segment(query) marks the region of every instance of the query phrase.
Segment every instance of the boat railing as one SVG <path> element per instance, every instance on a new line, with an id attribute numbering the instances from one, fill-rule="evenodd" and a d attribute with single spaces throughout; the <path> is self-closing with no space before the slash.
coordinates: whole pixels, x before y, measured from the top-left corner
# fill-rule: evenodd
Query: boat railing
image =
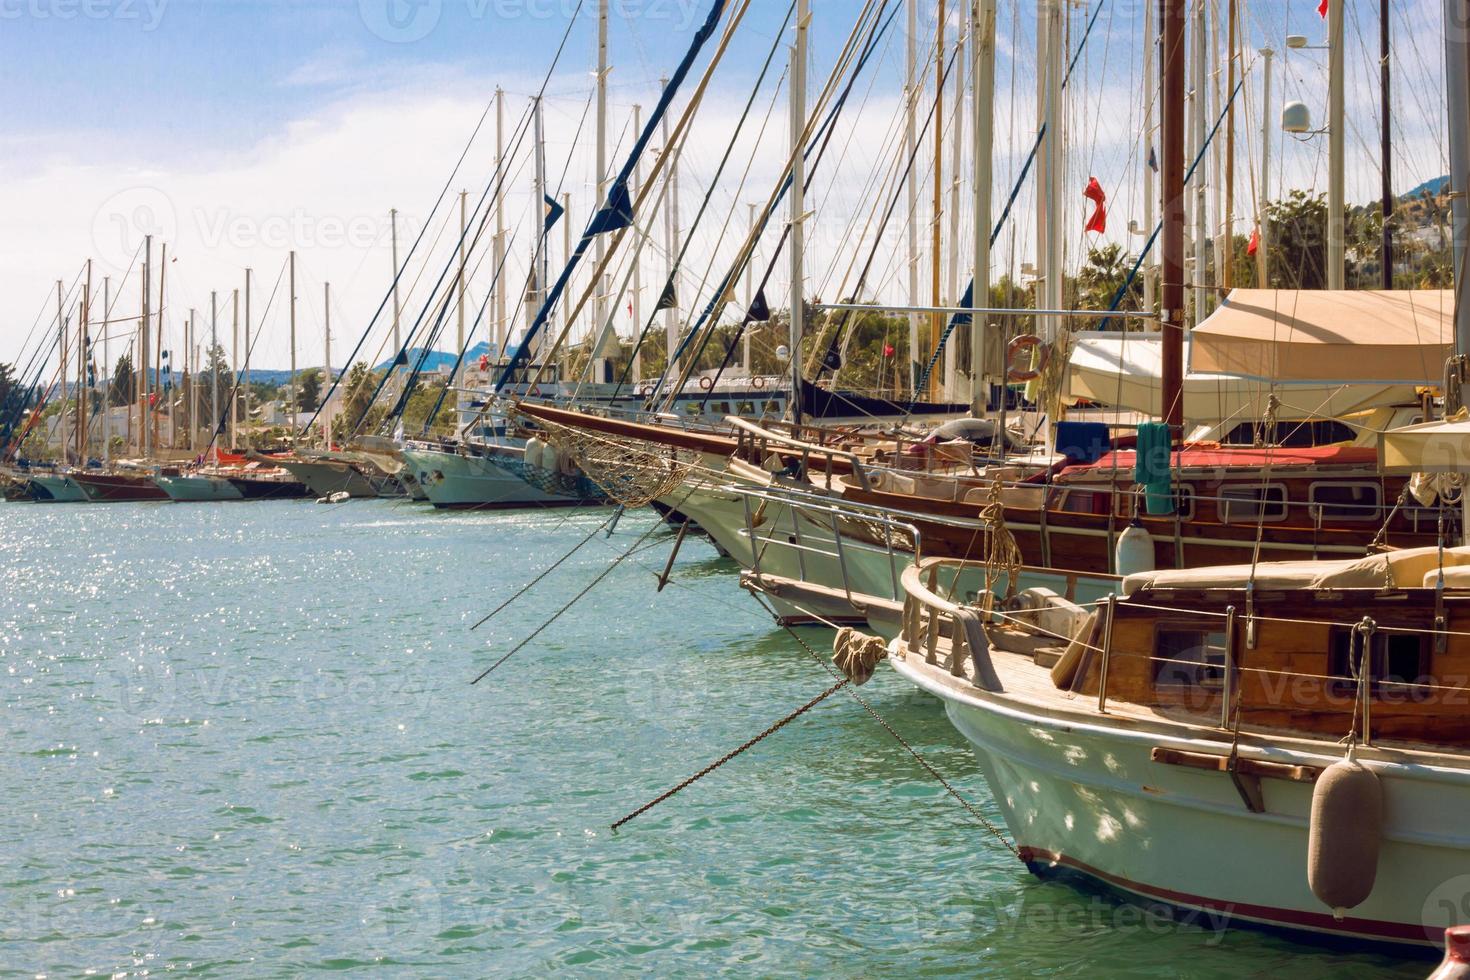
<path id="1" fill-rule="evenodd" d="M 976 632 L 967 626 L 966 620 L 979 620 L 976 612 L 940 594 L 940 572 L 945 569 L 952 574 L 951 582 L 966 570 L 984 570 L 985 562 L 943 558 L 930 558 L 917 560 L 903 571 L 901 582 L 904 594 L 900 643 L 906 655 L 922 655 L 927 665 L 947 667 L 950 676 L 966 678 L 965 663 Z"/>
<path id="2" fill-rule="evenodd" d="M 732 416 L 725 420 L 736 430 L 738 437 L 738 452 L 757 463 L 763 462 L 773 447 L 778 447 L 790 455 L 800 455 L 802 474 L 809 472 L 813 458 L 822 460 L 826 472 L 831 473 L 837 468 L 833 464 L 839 460 L 846 463 L 864 492 L 872 489 L 867 470 L 867 462 L 857 454 L 840 448 L 813 443 L 779 433 L 741 418 Z"/>
<path id="3" fill-rule="evenodd" d="M 769 547 L 794 552 L 801 582 L 814 582 L 806 564 L 811 557 L 836 562 L 843 591 L 849 603 L 855 603 L 872 593 L 854 589 L 850 550 L 856 546 L 882 550 L 889 572 L 889 599 L 900 600 L 902 570 L 921 549 L 921 532 L 914 524 L 893 518 L 879 509 L 831 502 L 804 492 L 731 486 L 725 489 L 742 496 L 745 522 L 741 535 L 750 542 L 752 553 L 752 575 L 758 584 L 763 581 L 762 555 Z M 874 540 L 861 543 L 843 540 L 850 535 L 852 523 L 860 524 Z M 766 519 L 773 506 L 779 513 L 775 521 Z M 789 519 L 789 528 L 780 523 L 781 510 Z M 812 531 L 821 530 L 822 536 L 813 541 Z"/>

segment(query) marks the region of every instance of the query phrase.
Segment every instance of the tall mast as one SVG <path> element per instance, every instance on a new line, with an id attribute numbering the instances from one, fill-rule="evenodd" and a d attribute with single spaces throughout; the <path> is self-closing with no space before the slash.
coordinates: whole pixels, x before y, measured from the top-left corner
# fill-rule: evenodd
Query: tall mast
<path id="1" fill-rule="evenodd" d="M 673 359 L 678 341 L 678 307 L 680 292 L 678 281 L 679 229 L 679 187 L 678 182 L 679 154 L 671 142 L 668 114 L 664 115 L 662 122 L 662 138 L 669 165 L 666 178 L 669 205 L 665 213 L 665 242 L 668 259 L 668 283 L 673 287 L 674 301 L 665 311 L 665 330 L 666 338 L 667 376 L 671 378 L 679 376 L 679 364 Z M 662 91 L 666 92 L 669 84 L 669 78 L 662 78 L 660 82 Z"/>
<path id="2" fill-rule="evenodd" d="M 465 321 L 465 305 L 467 262 L 467 191 L 462 190 L 459 196 L 460 212 L 459 264 L 457 278 L 457 356 L 461 356 L 466 349 Z M 455 384 L 455 378 L 451 377 L 450 384 Z"/>
<path id="3" fill-rule="evenodd" d="M 562 229 L 562 242 L 563 246 L 562 261 L 568 262 L 572 253 L 572 232 L 573 222 L 571 216 L 571 195 L 569 191 L 564 191 L 562 195 L 562 205 L 564 210 L 561 223 Z M 564 332 L 570 323 L 570 304 L 562 303 L 559 312 L 561 325 Z M 549 281 L 543 284 L 543 290 L 549 290 Z M 600 291 L 601 283 L 594 285 L 595 290 Z"/>
<path id="4" fill-rule="evenodd" d="M 970 29 L 972 60 L 971 85 L 973 193 L 973 271 L 972 308 L 989 307 L 990 283 L 990 231 L 992 223 L 992 165 L 994 76 L 996 44 L 996 0 L 972 0 Z M 985 316 L 972 313 L 971 332 L 972 381 L 971 415 L 983 418 L 988 409 L 989 383 L 985 373 L 987 336 Z"/>
<path id="5" fill-rule="evenodd" d="M 1345 289 L 1345 92 L 1345 53 L 1344 46 L 1345 0 L 1329 0 L 1328 20 L 1329 38 L 1329 163 L 1327 285 L 1329 289 Z"/>
<path id="6" fill-rule="evenodd" d="M 235 288 L 232 292 L 232 348 L 231 367 L 238 372 L 241 363 L 240 354 L 240 290 Z M 230 447 L 232 452 L 238 451 L 238 415 L 239 399 L 237 394 L 232 393 L 230 401 L 230 416 L 229 429 Z"/>
<path id="7" fill-rule="evenodd" d="M 751 359 L 751 343 L 750 330 L 745 328 L 742 332 L 742 361 L 747 381 L 753 376 L 753 367 Z M 745 275 L 745 294 L 748 310 L 754 301 L 754 273 L 755 261 L 746 262 Z M 757 210 L 759 206 L 756 202 L 748 202 L 748 212 L 749 230 L 753 233 L 757 223 Z"/>
<path id="8" fill-rule="evenodd" d="M 141 312 L 134 391 L 137 403 L 138 434 L 135 447 L 140 456 L 146 457 L 149 451 L 148 436 L 149 352 L 149 336 L 151 328 L 151 252 L 152 236 L 148 234 L 145 238 L 145 250 L 142 280 Z M 128 421 L 131 427 L 131 412 Z"/>
<path id="9" fill-rule="evenodd" d="M 1161 386 L 1163 418 L 1177 437 L 1183 425 L 1182 396 L 1185 287 L 1184 251 L 1185 203 L 1184 187 L 1185 85 L 1185 0 L 1160 0 L 1161 114 L 1163 230 L 1162 281 L 1162 373 Z"/>
<path id="10" fill-rule="evenodd" d="M 331 345 L 331 293 L 330 282 L 325 282 L 324 287 L 324 378 L 321 390 L 329 393 L 333 382 Z M 324 402 L 316 407 L 322 416 L 323 440 L 323 449 L 331 450 L 331 414 Z"/>
<path id="11" fill-rule="evenodd" d="M 1156 155 L 1157 75 L 1158 38 L 1154 25 L 1156 3 L 1145 2 L 1143 33 L 1145 53 L 1144 79 L 1145 91 L 1144 135 L 1141 155 L 1144 190 L 1142 232 L 1147 236 L 1155 228 L 1158 197 L 1155 176 Z M 1143 309 L 1151 313 L 1156 306 L 1156 267 L 1155 257 L 1151 250 L 1144 259 L 1142 279 Z"/>
<path id="12" fill-rule="evenodd" d="M 1263 88 L 1262 103 L 1260 195 L 1258 206 L 1257 237 L 1257 251 L 1256 255 L 1258 283 L 1259 288 L 1268 288 L 1270 279 L 1267 209 L 1270 202 L 1270 174 L 1273 62 L 1275 51 L 1268 47 L 1261 50 L 1263 61 Z"/>
<path id="13" fill-rule="evenodd" d="M 1060 227 L 1062 192 L 1061 187 L 1064 158 L 1064 137 L 1061 107 L 1062 19 L 1061 0 L 1043 0 L 1039 11 L 1038 36 L 1040 66 L 1038 77 L 1041 116 L 1040 125 L 1045 131 L 1037 175 L 1038 183 L 1037 206 L 1040 287 L 1037 304 L 1041 308 L 1054 310 L 1062 308 L 1063 264 L 1063 245 Z M 1043 339 L 1053 344 L 1060 334 L 1061 324 L 1056 316 L 1039 317 Z"/>
<path id="14" fill-rule="evenodd" d="M 161 245 L 160 264 L 158 279 L 158 297 L 156 341 L 154 348 L 155 359 L 154 368 L 154 381 L 166 394 L 168 390 L 162 370 L 163 346 L 165 341 L 164 318 L 166 299 L 165 283 L 168 263 L 167 254 L 167 243 Z M 152 413 L 151 422 L 151 449 L 155 454 L 160 448 L 160 412 L 155 408 Z M 172 423 L 172 413 L 170 417 Z"/>
<path id="15" fill-rule="evenodd" d="M 1470 188 L 1466 185 L 1470 176 L 1470 32 L 1466 31 L 1470 20 L 1464 0 L 1444 0 L 1449 153 L 1452 199 L 1453 257 L 1455 272 L 1455 304 L 1456 350 L 1462 354 L 1470 353 L 1470 304 L 1465 303 L 1467 283 L 1470 279 L 1470 270 L 1467 265 L 1467 245 L 1470 241 Z"/>
<path id="16" fill-rule="evenodd" d="M 634 341 L 638 340 L 636 331 L 641 330 L 642 296 L 642 278 L 641 274 L 642 258 L 642 238 L 640 244 L 635 251 L 632 272 L 632 321 L 634 325 Z M 642 163 L 641 158 L 635 165 L 633 181 L 635 189 L 633 196 L 635 201 L 641 197 L 643 185 Z M 635 103 L 632 108 L 632 132 L 642 132 L 641 105 Z M 636 348 L 641 347 L 635 343 L 634 361 L 632 365 L 632 377 L 634 381 L 641 381 L 641 360 Z"/>
<path id="17" fill-rule="evenodd" d="M 290 400 L 288 406 L 292 432 L 295 438 L 297 426 L 298 397 L 296 330 L 296 254 L 293 249 L 288 255 L 289 277 L 288 289 L 290 365 L 290 381 L 288 387 L 288 396 Z"/>
<path id="18" fill-rule="evenodd" d="M 248 267 L 245 272 L 244 305 L 245 309 L 244 322 L 244 345 L 245 349 L 243 373 L 244 381 L 244 407 L 245 445 L 248 451 L 251 445 L 250 434 L 252 395 L 250 384 L 251 340 L 251 290 L 252 270 Z"/>
<path id="19" fill-rule="evenodd" d="M 196 452 L 196 437 L 198 425 L 195 392 L 197 388 L 193 360 L 195 310 L 191 307 L 185 326 L 185 342 L 184 377 L 186 386 L 189 429 L 187 436 L 187 447 L 192 456 Z M 177 446 L 177 435 L 174 442 Z"/>
<path id="20" fill-rule="evenodd" d="M 934 307 L 942 307 L 941 282 L 941 222 L 943 210 L 942 174 L 944 138 L 943 114 L 944 94 L 944 72 L 946 25 L 946 0 L 937 0 L 935 60 L 934 151 L 932 201 L 931 248 L 931 302 Z M 935 314 L 930 316 L 930 356 L 932 360 L 940 345 L 944 322 L 943 314 Z M 931 400 L 938 400 L 940 373 L 930 370 L 928 393 Z"/>
<path id="21" fill-rule="evenodd" d="M 1382 221 L 1381 272 L 1382 289 L 1389 290 L 1393 288 L 1393 221 L 1394 199 L 1392 182 L 1391 140 L 1392 136 L 1391 113 L 1391 77 L 1390 62 L 1391 54 L 1390 5 L 1388 0 L 1380 0 L 1380 65 L 1381 129 L 1381 217 Z"/>
<path id="22" fill-rule="evenodd" d="M 390 209 L 391 260 L 393 267 L 392 292 L 393 310 L 392 330 L 393 342 L 393 357 L 389 367 L 389 377 L 396 375 L 398 364 L 398 356 L 401 349 L 401 338 L 400 334 L 401 324 L 400 270 L 398 247 L 397 222 L 397 209 Z"/>
<path id="23" fill-rule="evenodd" d="M 62 407 L 57 417 L 57 433 L 60 450 L 61 464 L 66 464 L 72 452 L 71 438 L 67 428 L 68 413 L 66 407 L 70 355 L 68 333 L 69 324 L 64 311 L 64 284 L 62 280 L 56 280 L 56 295 L 57 309 L 56 318 L 59 343 L 59 377 L 58 404 Z"/>
<path id="24" fill-rule="evenodd" d="M 77 435 L 77 453 L 80 466 L 86 467 L 88 462 L 86 405 L 90 400 L 92 386 L 88 382 L 87 364 L 90 353 L 90 311 L 92 284 L 92 261 L 89 257 L 86 264 L 86 273 L 81 304 L 78 335 L 77 364 L 78 397 L 76 415 Z"/>
<path id="25" fill-rule="evenodd" d="M 596 191 L 593 204 L 593 213 L 605 204 L 608 178 L 607 143 L 607 81 L 609 72 L 608 55 L 608 0 L 598 0 L 598 15 L 596 93 Z M 594 283 L 594 322 L 599 332 L 607 319 L 605 282 Z M 595 268 L 602 270 L 606 252 L 605 235 L 598 235 L 595 241 Z M 599 351 L 591 350 L 589 357 L 596 357 Z"/>
<path id="26" fill-rule="evenodd" d="M 211 396 L 210 401 L 210 441 L 216 463 L 218 462 L 218 431 L 220 419 L 218 400 L 218 373 L 215 369 L 215 361 L 214 354 L 218 346 L 218 308 L 217 291 L 212 290 L 210 296 L 210 344 L 206 360 L 209 366 Z"/>
<path id="27" fill-rule="evenodd" d="M 544 214 L 547 195 L 542 99 L 538 96 L 533 99 L 535 165 L 534 170 L 535 202 L 532 209 L 533 215 L 540 216 Z M 536 268 L 534 273 L 536 302 L 528 304 L 528 324 L 533 321 L 547 294 L 549 270 L 549 261 L 544 217 L 535 222 L 537 247 L 535 253 Z M 530 352 L 531 361 L 535 360 L 540 343 L 538 339 L 531 342 L 535 345 Z"/>
<path id="28" fill-rule="evenodd" d="M 492 339 L 495 345 L 496 360 L 503 357 L 507 343 L 506 298 L 505 282 L 506 234 L 504 206 L 504 185 L 507 173 L 504 152 L 504 91 L 497 86 L 496 93 L 496 191 L 495 197 L 496 227 L 494 255 L 496 273 L 495 288 L 495 333 Z"/>
<path id="29" fill-rule="evenodd" d="M 104 467 L 110 466 L 111 421 L 111 391 L 114 383 L 109 341 L 111 301 L 110 286 L 110 276 L 104 276 L 103 281 L 104 300 L 103 305 L 102 342 L 102 370 L 98 373 L 103 385 L 102 405 L 103 409 L 102 429 L 103 433 L 103 455 Z"/>
<path id="30" fill-rule="evenodd" d="M 905 111 L 905 159 L 908 163 L 906 180 L 908 304 L 917 308 L 920 304 L 918 228 L 920 224 L 918 197 L 918 179 L 916 167 L 917 145 L 918 66 L 917 51 L 918 23 L 918 0 L 907 0 Z M 920 321 L 919 314 L 911 312 L 908 316 L 909 326 L 909 388 L 917 398 L 918 371 L 922 356 L 919 339 Z"/>
<path id="31" fill-rule="evenodd" d="M 951 175 L 949 181 L 949 226 L 944 301 L 942 305 L 956 306 L 960 296 L 959 288 L 960 244 L 961 235 L 960 216 L 961 172 L 963 163 L 964 119 L 966 61 L 964 57 L 970 18 L 968 12 L 957 9 L 956 16 L 962 18 L 956 29 L 956 40 L 954 48 L 954 101 L 953 122 L 949 138 L 951 154 Z M 946 389 L 951 402 L 959 397 L 961 368 L 959 357 L 960 346 L 957 337 L 948 343 L 946 349 Z"/>
<path id="32" fill-rule="evenodd" d="M 804 330 L 804 253 L 805 247 L 804 224 L 806 177 L 804 150 L 807 105 L 806 94 L 806 66 L 809 22 L 809 0 L 797 0 L 796 40 L 791 52 L 790 120 L 792 168 L 790 199 L 791 228 L 790 343 L 791 416 L 794 426 L 801 426 L 801 342 Z"/>
<path id="33" fill-rule="evenodd" d="M 1206 286 L 1210 245 L 1206 156 L 1208 65 L 1208 0 L 1195 0 L 1195 20 L 1193 28 L 1192 83 L 1193 96 L 1191 101 L 1193 141 L 1189 152 L 1198 161 L 1193 177 L 1193 267 L 1190 271 L 1193 284 L 1193 324 L 1197 325 L 1206 317 L 1209 295 Z"/>
<path id="34" fill-rule="evenodd" d="M 1235 101 L 1233 95 L 1236 84 L 1237 56 L 1237 23 L 1238 15 L 1237 0 L 1228 0 L 1227 57 L 1228 68 L 1225 95 L 1229 101 L 1227 105 L 1227 128 L 1224 164 L 1225 204 L 1223 216 L 1224 226 L 1224 246 L 1216 260 L 1220 267 L 1220 282 L 1222 287 L 1228 290 L 1234 286 L 1234 216 L 1236 121 Z"/>

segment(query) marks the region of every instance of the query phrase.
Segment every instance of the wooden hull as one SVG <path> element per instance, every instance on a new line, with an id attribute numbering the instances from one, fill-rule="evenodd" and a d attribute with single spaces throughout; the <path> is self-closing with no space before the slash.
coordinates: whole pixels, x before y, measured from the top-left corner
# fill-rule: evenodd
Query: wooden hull
<path id="1" fill-rule="evenodd" d="M 243 499 L 250 500 L 273 499 L 303 499 L 313 496 L 312 492 L 304 483 L 294 480 L 282 480 L 244 477 L 231 477 L 227 480 L 237 491 Z"/>
<path id="2" fill-rule="evenodd" d="M 123 502 L 166 501 L 170 496 L 148 477 L 111 474 L 76 474 L 72 478 L 92 502 Z"/>

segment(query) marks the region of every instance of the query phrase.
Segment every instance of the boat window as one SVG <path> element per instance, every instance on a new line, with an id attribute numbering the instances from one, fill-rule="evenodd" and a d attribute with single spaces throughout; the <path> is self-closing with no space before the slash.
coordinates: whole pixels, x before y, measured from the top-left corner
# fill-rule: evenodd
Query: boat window
<path id="1" fill-rule="evenodd" d="M 702 414 L 702 408 L 701 404 L 695 401 L 690 401 L 685 403 L 685 411 L 688 416 L 698 416 Z"/>
<path id="2" fill-rule="evenodd" d="M 1418 685 L 1431 682 L 1430 667 L 1430 637 L 1424 634 L 1381 630 L 1374 633 L 1370 663 L 1370 676 L 1375 696 L 1386 700 L 1403 699 L 1411 695 Z M 1335 626 L 1330 633 L 1327 674 L 1334 679 L 1328 683 L 1331 693 L 1345 697 L 1352 697 L 1357 689 L 1350 660 L 1352 628 Z"/>
<path id="3" fill-rule="evenodd" d="M 1153 660 L 1154 685 L 1160 689 L 1195 688 L 1221 684 L 1226 656 L 1226 637 L 1223 631 L 1183 628 L 1162 628 L 1156 631 Z"/>
<path id="4" fill-rule="evenodd" d="M 749 401 L 740 402 L 736 413 L 745 417 L 755 416 L 754 402 Z"/>
<path id="5" fill-rule="evenodd" d="M 1279 521 L 1285 519 L 1287 511 L 1285 487 L 1280 485 L 1250 486 L 1222 487 L 1220 491 L 1220 513 L 1222 521 L 1227 524 L 1263 521 Z"/>
<path id="6" fill-rule="evenodd" d="M 1347 483 L 1324 482 L 1312 484 L 1309 489 L 1309 502 L 1319 508 L 1322 518 L 1343 521 L 1373 521 L 1378 519 L 1381 503 L 1381 491 L 1379 485 L 1372 483 Z"/>
<path id="7" fill-rule="evenodd" d="M 712 413 L 722 417 L 730 414 L 730 407 L 728 402 L 716 402 L 709 407 Z"/>
<path id="8" fill-rule="evenodd" d="M 1134 493 L 1123 493 L 1113 494 L 1116 510 L 1116 516 L 1125 519 L 1131 519 L 1137 511 L 1141 514 L 1146 512 L 1144 505 L 1144 491 L 1138 488 Z M 1180 521 L 1191 521 L 1195 516 L 1195 491 L 1191 485 L 1180 485 L 1175 490 L 1174 498 L 1175 504 L 1175 511 Z M 1094 512 L 1102 514 L 1106 514 L 1106 504 Z M 1168 515 L 1168 519 L 1172 519 L 1174 515 Z"/>

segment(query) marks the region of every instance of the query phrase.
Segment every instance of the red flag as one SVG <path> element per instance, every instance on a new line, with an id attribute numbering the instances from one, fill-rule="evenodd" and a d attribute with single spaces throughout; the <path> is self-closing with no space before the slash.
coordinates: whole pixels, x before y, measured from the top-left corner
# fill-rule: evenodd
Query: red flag
<path id="1" fill-rule="evenodd" d="M 1260 239 L 1259 228 L 1254 228 L 1248 243 L 1246 251 L 1248 256 L 1255 256 L 1259 250 L 1260 244 Z"/>
<path id="2" fill-rule="evenodd" d="M 1084 229 L 1089 232 L 1106 233 L 1106 195 L 1096 178 L 1092 177 L 1084 191 L 1084 196 L 1095 203 L 1096 207 Z"/>
<path id="3" fill-rule="evenodd" d="M 1325 19 L 1328 15 L 1330 8 L 1330 0 L 1321 0 L 1318 7 L 1318 11 L 1320 16 Z"/>
<path id="4" fill-rule="evenodd" d="M 885 344 L 883 351 L 883 356 L 886 358 L 891 358 L 895 356 L 896 351 L 894 346 L 890 344 Z"/>

